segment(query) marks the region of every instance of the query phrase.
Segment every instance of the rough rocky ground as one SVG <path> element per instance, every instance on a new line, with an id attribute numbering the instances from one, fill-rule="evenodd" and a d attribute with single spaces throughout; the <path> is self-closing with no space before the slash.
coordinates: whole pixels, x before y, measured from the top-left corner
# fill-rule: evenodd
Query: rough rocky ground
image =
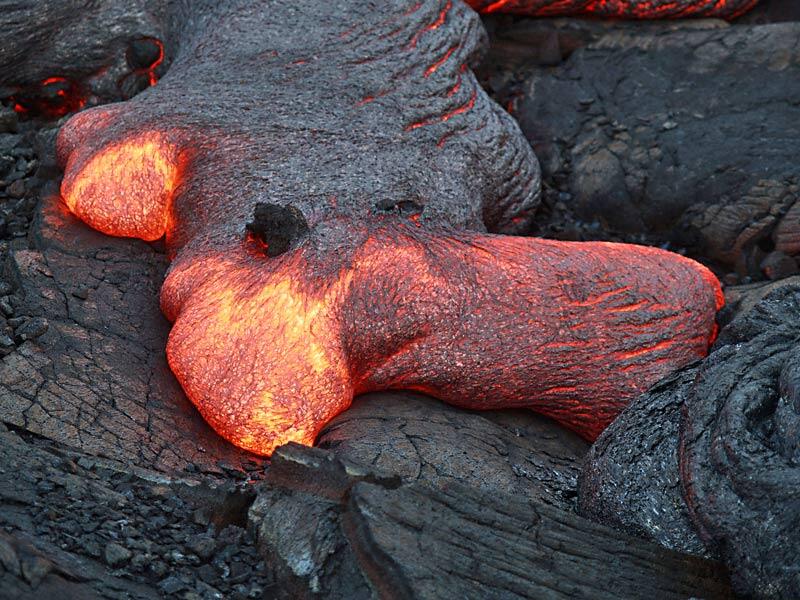
<path id="1" fill-rule="evenodd" d="M 795 277 L 765 290 L 754 289 L 738 302 L 738 314 L 723 330 L 711 354 L 704 361 L 665 380 L 638 399 L 602 434 L 589 453 L 582 475 L 580 490 L 581 513 L 619 529 L 650 538 L 670 548 L 720 557 L 730 566 L 736 588 L 753 596 L 767 598 L 794 598 L 800 594 L 799 544 L 800 513 L 795 495 L 800 479 L 800 404 L 796 385 L 800 347 L 800 287 Z"/>

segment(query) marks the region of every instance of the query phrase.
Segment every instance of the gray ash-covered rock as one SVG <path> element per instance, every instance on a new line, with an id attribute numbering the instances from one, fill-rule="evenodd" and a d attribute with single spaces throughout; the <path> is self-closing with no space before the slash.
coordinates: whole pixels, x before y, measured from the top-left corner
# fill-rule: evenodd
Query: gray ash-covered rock
<path id="1" fill-rule="evenodd" d="M 800 287 L 796 283 L 777 286 L 757 304 L 740 301 L 739 313 L 722 332 L 711 355 L 701 363 L 666 380 L 632 404 L 603 434 L 588 455 L 579 490 L 579 503 L 582 513 L 622 529 L 688 552 L 707 551 L 722 558 L 730 568 L 736 589 L 747 595 L 769 598 L 796 598 L 800 592 L 800 508 L 795 497 L 800 483 L 800 403 L 797 392 L 800 343 Z"/>
<path id="2" fill-rule="evenodd" d="M 547 186 L 557 191 L 557 201 L 585 222 L 597 222 L 602 236 L 614 231 L 629 235 L 647 234 L 649 239 L 687 248 L 694 254 L 736 270 L 740 276 L 761 277 L 764 258 L 773 248 L 793 257 L 800 252 L 799 198 L 800 173 L 795 156 L 800 111 L 795 100 L 800 94 L 800 24 L 791 22 L 765 25 L 717 25 L 710 29 L 615 29 L 571 53 L 566 62 L 536 72 L 527 83 L 516 114 L 541 163 Z"/>

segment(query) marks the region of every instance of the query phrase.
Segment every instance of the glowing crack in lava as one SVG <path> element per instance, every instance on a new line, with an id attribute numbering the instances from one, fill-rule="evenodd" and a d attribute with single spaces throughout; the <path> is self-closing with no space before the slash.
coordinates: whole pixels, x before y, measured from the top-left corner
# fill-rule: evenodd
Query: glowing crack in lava
<path id="1" fill-rule="evenodd" d="M 513 13 L 534 16 L 585 15 L 608 17 L 643 19 L 698 17 L 734 18 L 743 14 L 755 6 L 759 0 L 467 0 L 468 4 L 478 11 L 484 13 Z"/>
<path id="2" fill-rule="evenodd" d="M 69 210 L 104 233 L 153 240 L 164 235 L 172 263 L 161 293 L 162 312 L 174 323 L 166 348 L 170 367 L 201 414 L 224 438 L 265 456 L 287 441 L 312 444 L 321 428 L 361 393 L 387 389 L 413 389 L 468 409 L 526 407 L 552 417 L 588 439 L 595 438 L 633 398 L 672 371 L 703 356 L 715 334 L 715 312 L 723 303 L 719 283 L 706 268 L 684 257 L 654 248 L 608 243 L 569 243 L 486 233 L 518 231 L 528 221 L 538 199 L 538 166 L 530 148 L 511 119 L 481 90 L 467 64 L 481 36 L 477 17 L 460 2 L 396 0 L 389 14 L 375 14 L 373 2 L 353 2 L 348 24 L 334 6 L 329 19 L 319 17 L 320 3 L 310 0 L 294 8 L 329 28 L 317 29 L 295 47 L 274 48 L 297 23 L 294 11 L 283 21 L 270 2 L 214 17 L 216 35 L 199 54 L 191 42 L 159 84 L 130 101 L 88 110 L 73 117 L 58 134 L 58 155 L 65 172 L 61 193 Z M 247 45 L 228 42 L 253 31 Z"/>

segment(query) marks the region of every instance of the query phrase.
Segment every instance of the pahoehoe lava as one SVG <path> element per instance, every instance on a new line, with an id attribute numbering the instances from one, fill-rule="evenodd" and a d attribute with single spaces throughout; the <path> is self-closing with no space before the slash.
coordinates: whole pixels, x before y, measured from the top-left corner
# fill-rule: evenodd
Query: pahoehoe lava
<path id="1" fill-rule="evenodd" d="M 631 399 L 673 370 L 704 355 L 714 332 L 714 315 L 722 300 L 717 281 L 709 271 L 695 262 L 658 249 L 602 243 L 576 244 L 507 236 L 525 229 L 539 200 L 539 169 L 534 155 L 512 119 L 479 88 L 471 71 L 486 38 L 477 16 L 459 1 L 394 1 L 376 14 L 370 2 L 352 2 L 346 11 L 305 0 L 288 6 L 273 2 L 167 4 L 164 49 L 172 65 L 158 84 L 128 101 L 79 112 L 61 129 L 57 151 L 65 172 L 61 191 L 68 208 L 90 225 L 106 233 L 152 240 L 165 236 L 172 264 L 161 293 L 162 310 L 174 323 L 167 349 L 171 369 L 207 421 L 226 438 L 262 455 L 291 440 L 311 444 L 322 426 L 349 405 L 355 394 L 384 389 L 411 388 L 467 408 L 527 407 L 552 417 L 589 439 L 594 439 Z M 252 230 L 265 206 L 276 206 L 270 236 Z"/>

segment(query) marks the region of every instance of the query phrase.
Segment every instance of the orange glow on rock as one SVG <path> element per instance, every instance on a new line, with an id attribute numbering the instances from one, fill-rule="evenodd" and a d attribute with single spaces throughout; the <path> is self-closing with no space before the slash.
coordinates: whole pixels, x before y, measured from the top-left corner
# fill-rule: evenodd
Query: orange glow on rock
<path id="1" fill-rule="evenodd" d="M 58 76 L 52 76 L 44 79 L 38 85 L 23 89 L 11 96 L 14 110 L 19 114 L 40 116 L 51 119 L 58 118 L 68 113 L 77 111 L 84 107 L 86 103 L 85 92 L 78 84 L 64 77 Z"/>
<path id="2" fill-rule="evenodd" d="M 71 211 L 92 227 L 110 235 L 140 238 L 151 242 L 165 235 L 172 195 L 178 183 L 179 173 L 177 153 L 160 133 L 144 133 L 124 142 L 110 145 L 90 158 L 85 164 L 75 164 L 74 158 L 67 164 L 62 189 L 62 195 L 66 204 Z"/>
<path id="3" fill-rule="evenodd" d="M 207 231 L 195 240 L 172 214 L 173 197 L 183 175 L 180 156 L 166 133 L 141 132 L 87 154 L 81 141 L 100 123 L 111 122 L 115 107 L 78 114 L 59 136 L 58 154 L 66 165 L 62 191 L 66 206 L 88 224 L 106 233 L 152 240 L 166 234 L 181 240 L 161 295 L 162 310 L 174 324 L 167 346 L 169 364 L 191 401 L 219 434 L 240 447 L 265 456 L 287 441 L 312 444 L 323 425 L 348 407 L 356 394 L 389 389 L 414 389 L 467 409 L 529 408 L 553 418 L 592 441 L 632 399 L 671 372 L 704 356 L 716 332 L 715 313 L 724 301 L 718 281 L 703 265 L 656 248 L 599 242 L 577 243 L 426 228 L 420 216 L 374 216 L 372 222 L 337 220 L 325 226 L 342 232 L 343 245 L 320 252 L 313 227 L 304 243 L 275 257 L 268 257 L 243 226 L 227 223 L 212 230 L 226 234 L 213 243 Z M 202 198 L 180 199 L 185 210 L 191 203 L 191 214 L 203 214 Z"/>
<path id="4" fill-rule="evenodd" d="M 481 234 L 430 231 L 396 222 L 372 230 L 352 253 L 352 260 L 330 270 L 341 257 L 320 257 L 303 247 L 269 260 L 241 243 L 193 261 L 177 260 L 162 290 L 162 310 L 174 324 L 167 347 L 169 364 L 188 395 L 206 419 L 226 440 L 265 456 L 289 440 L 311 445 L 324 424 L 349 406 L 355 394 L 387 389 L 414 389 L 468 409 L 527 407 L 552 417 L 588 439 L 594 439 L 632 399 L 672 371 L 705 355 L 713 333 L 715 312 L 720 306 L 716 278 L 698 263 L 659 249 L 610 243 L 574 243 Z"/>
<path id="5" fill-rule="evenodd" d="M 422 5 L 408 30 L 386 26 L 386 36 L 407 33 L 397 50 L 418 48 L 423 60 L 410 62 L 402 86 L 426 83 L 432 87 L 402 92 L 417 102 L 412 111 L 398 109 L 394 92 L 359 85 L 376 79 L 345 81 L 349 97 L 332 88 L 331 111 L 358 110 L 351 130 L 325 131 L 316 104 L 320 82 L 340 82 L 341 65 L 332 72 L 307 47 L 286 57 L 293 77 L 282 80 L 278 104 L 252 93 L 269 89 L 278 80 L 244 81 L 244 77 L 269 70 L 259 61 L 205 89 L 194 75 L 218 65 L 203 62 L 196 74 L 188 56 L 177 56 L 175 77 L 131 101 L 89 110 L 74 116 L 60 131 L 56 151 L 65 172 L 61 191 L 67 208 L 91 226 L 108 234 L 153 240 L 164 236 L 172 263 L 161 292 L 161 309 L 173 323 L 167 346 L 168 363 L 189 398 L 218 433 L 236 445 L 265 456 L 287 441 L 312 444 L 322 427 L 349 406 L 356 394 L 389 389 L 418 390 L 465 409 L 528 408 L 553 418 L 588 439 L 594 439 L 632 399 L 671 372 L 704 356 L 715 333 L 715 313 L 723 301 L 718 280 L 700 264 L 660 249 L 620 244 L 560 242 L 456 230 L 506 221 L 485 218 L 495 203 L 526 222 L 539 176 L 530 149 L 485 97 L 468 71 L 465 39 L 477 32 L 456 22 L 468 15 L 462 3 L 444 0 Z M 292 115 L 294 89 L 314 88 L 313 100 Z M 389 148 L 409 151 L 385 162 L 367 154 Z M 512 152 L 477 161 L 495 143 Z M 391 212 L 381 208 L 388 200 L 416 208 Z M 367 40 L 380 32 L 368 29 L 349 37 Z M 467 130 L 483 131 L 488 135 L 467 138 Z M 426 182 L 428 162 L 437 182 Z M 463 32 L 441 37 L 450 26 Z M 520 191 L 495 189 L 514 184 Z"/>

